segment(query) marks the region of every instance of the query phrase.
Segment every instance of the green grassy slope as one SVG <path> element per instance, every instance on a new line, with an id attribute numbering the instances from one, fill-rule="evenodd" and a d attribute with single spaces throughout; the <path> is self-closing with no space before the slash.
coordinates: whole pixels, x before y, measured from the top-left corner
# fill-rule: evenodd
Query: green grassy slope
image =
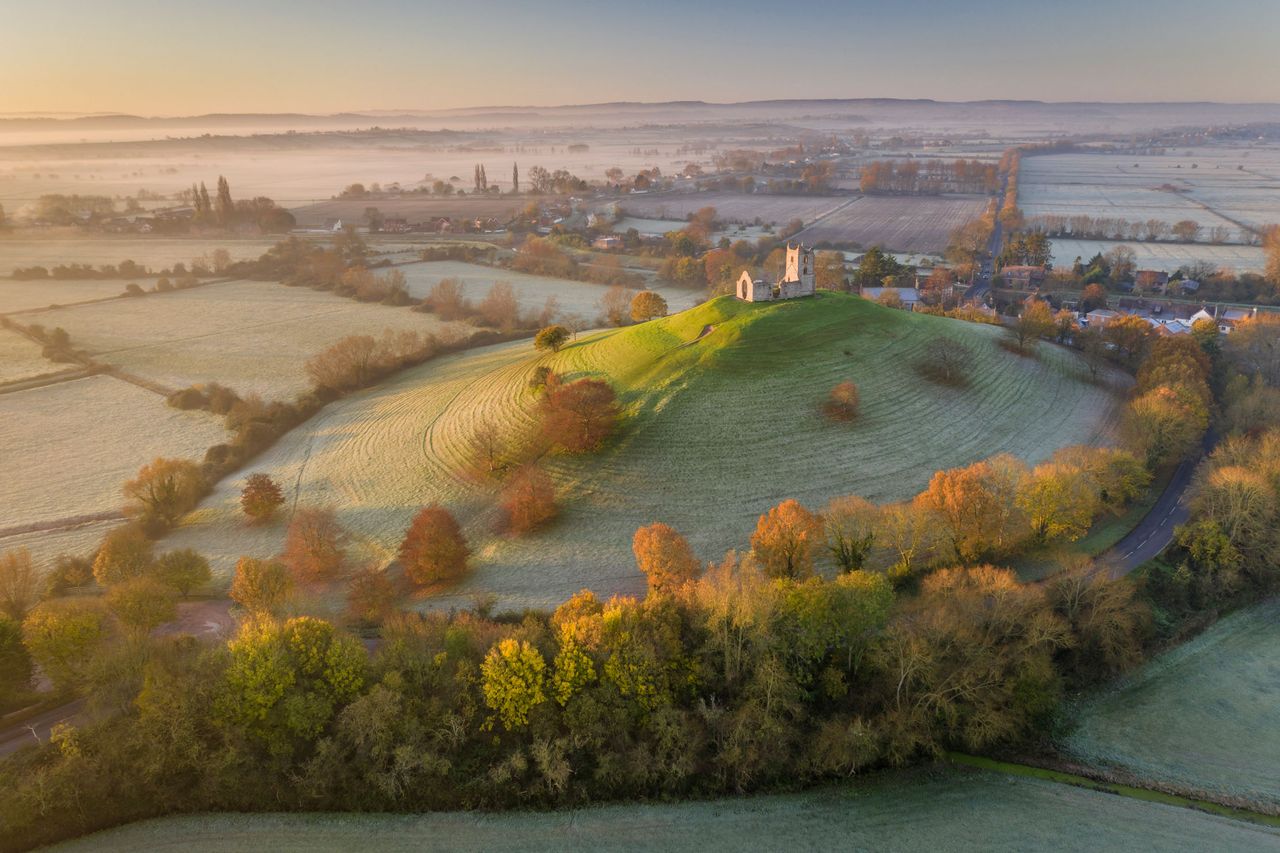
<path id="1" fill-rule="evenodd" d="M 1078 728 L 1066 741 L 1065 748 L 1075 756 L 1090 763 L 1120 767 L 1148 779 L 1212 795 L 1232 797 L 1275 809 L 1280 803 L 1280 599 L 1274 599 L 1225 618 L 1196 639 L 1158 657 L 1115 688 L 1081 707 Z"/>
<path id="2" fill-rule="evenodd" d="M 495 591 L 510 605 L 552 605 L 587 584 L 604 594 L 641 591 L 629 544 L 636 527 L 660 519 L 687 533 L 700 557 L 717 560 L 727 548 L 744 546 L 759 513 L 792 496 L 817 508 L 834 496 L 856 492 L 878 502 L 906 498 L 924 486 L 933 471 L 1007 451 L 1036 462 L 1064 444 L 1107 441 L 1116 409 L 1116 395 L 1084 380 L 1088 372 L 1072 353 L 1044 345 L 1038 359 L 1018 358 L 995 345 L 1001 330 L 935 317 L 907 314 L 844 295 L 822 294 L 816 298 L 772 305 L 750 305 L 725 297 L 663 320 L 586 336 L 553 356 L 539 356 L 524 342 L 449 357 L 408 373 L 381 388 L 344 400 L 284 439 L 255 467 L 268 469 L 303 502 L 333 504 L 378 561 L 386 562 L 415 507 L 435 499 L 449 504 L 465 522 L 477 556 L 475 573 L 441 603 L 465 605 L 472 593 Z M 492 489 L 461 474 L 468 439 L 485 416 L 518 431 L 532 424 L 537 401 L 526 381 L 537 364 L 548 364 L 572 378 L 601 375 L 614 383 L 629 415 L 623 432 L 604 451 L 585 457 L 552 456 L 543 461 L 566 496 L 561 521 L 542 533 L 517 541 L 493 536 Z M 270 553 L 279 546 L 280 529 L 245 530 L 235 517 L 236 481 L 229 481 L 173 540 L 211 553 L 219 570 L 228 573 L 237 553 Z M 940 387 L 919 378 L 913 365 L 930 340 L 944 333 L 967 341 L 974 353 L 973 383 L 966 389 Z M 863 413 L 854 424 L 831 424 L 818 409 L 833 384 L 848 379 L 859 383 Z"/>

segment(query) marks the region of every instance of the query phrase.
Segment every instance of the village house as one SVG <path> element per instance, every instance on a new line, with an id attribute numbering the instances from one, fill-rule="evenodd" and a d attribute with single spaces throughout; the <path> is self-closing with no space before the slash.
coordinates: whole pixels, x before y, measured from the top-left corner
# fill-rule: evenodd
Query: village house
<path id="1" fill-rule="evenodd" d="M 616 235 L 611 234 L 609 235 L 602 235 L 596 238 L 592 244 L 593 248 L 604 250 L 614 250 L 623 248 L 623 242 L 622 238 Z"/>
<path id="2" fill-rule="evenodd" d="M 1145 292 L 1163 292 L 1169 280 L 1168 273 L 1158 270 L 1137 270 L 1135 274 L 1135 289 Z"/>
<path id="3" fill-rule="evenodd" d="M 783 276 L 775 283 L 770 283 L 762 279 L 752 280 L 749 272 L 744 270 L 738 280 L 735 293 L 738 299 L 750 302 L 772 301 L 810 296 L 816 294 L 816 279 L 814 269 L 814 251 L 799 245 L 793 246 L 788 244 L 786 248 L 786 257 Z"/>
<path id="4" fill-rule="evenodd" d="M 1044 267 L 1031 265 L 1016 265 L 1004 267 L 1000 270 L 999 274 L 1004 280 L 1007 286 L 1017 289 L 1029 289 L 1040 286 L 1043 282 L 1046 274 Z"/>
<path id="5" fill-rule="evenodd" d="M 1086 314 L 1086 319 L 1087 323 L 1090 327 L 1099 328 L 1104 327 L 1109 322 L 1120 316 L 1120 312 L 1104 308 L 1099 308 L 1091 311 Z"/>

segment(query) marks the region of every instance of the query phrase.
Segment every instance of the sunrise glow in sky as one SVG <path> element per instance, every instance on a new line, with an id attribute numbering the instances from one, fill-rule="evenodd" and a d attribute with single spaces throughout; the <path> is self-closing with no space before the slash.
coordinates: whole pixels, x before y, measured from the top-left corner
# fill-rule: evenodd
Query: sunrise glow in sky
<path id="1" fill-rule="evenodd" d="M 1280 3 L 1275 0 L 1079 0 L 1067 3 L 1044 0 L 853 0 L 849 2 L 616 2 L 477 0 L 467 3 L 399 0 L 225 0 L 213 3 L 184 0 L 7 0 L 0 24 L 0 111 L 78 111 L 186 114 L 225 111 L 329 112 L 366 109 L 426 109 L 481 105 L 534 105 L 632 100 L 876 97 L 967 99 L 1280 101 Z"/>

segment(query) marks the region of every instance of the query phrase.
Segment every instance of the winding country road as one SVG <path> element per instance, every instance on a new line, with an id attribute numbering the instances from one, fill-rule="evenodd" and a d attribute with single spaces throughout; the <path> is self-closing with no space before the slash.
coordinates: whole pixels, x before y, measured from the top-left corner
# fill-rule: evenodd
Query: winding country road
<path id="1" fill-rule="evenodd" d="M 1205 436 L 1200 454 L 1179 464 L 1166 487 L 1151 509 L 1138 525 L 1123 538 L 1099 557 L 1099 561 L 1109 566 L 1112 578 L 1126 575 L 1144 563 L 1160 554 L 1172 541 L 1175 528 L 1189 520 L 1189 510 L 1186 504 L 1186 493 L 1198 464 L 1213 449 L 1218 439 L 1212 429 Z"/>

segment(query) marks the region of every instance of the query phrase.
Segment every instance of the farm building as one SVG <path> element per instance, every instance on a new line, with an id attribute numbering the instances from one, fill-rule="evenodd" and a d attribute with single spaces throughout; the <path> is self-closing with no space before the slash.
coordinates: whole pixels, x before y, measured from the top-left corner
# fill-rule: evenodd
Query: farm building
<path id="1" fill-rule="evenodd" d="M 748 271 L 744 270 L 737 283 L 736 294 L 738 299 L 750 302 L 771 301 L 812 296 L 816 291 L 813 250 L 800 245 L 793 246 L 788 243 L 783 277 L 777 282 L 772 284 L 762 279 L 752 280 Z"/>
<path id="2" fill-rule="evenodd" d="M 594 248 L 604 250 L 621 249 L 623 246 L 623 239 L 615 235 L 603 235 L 596 238 L 592 244 Z"/>

